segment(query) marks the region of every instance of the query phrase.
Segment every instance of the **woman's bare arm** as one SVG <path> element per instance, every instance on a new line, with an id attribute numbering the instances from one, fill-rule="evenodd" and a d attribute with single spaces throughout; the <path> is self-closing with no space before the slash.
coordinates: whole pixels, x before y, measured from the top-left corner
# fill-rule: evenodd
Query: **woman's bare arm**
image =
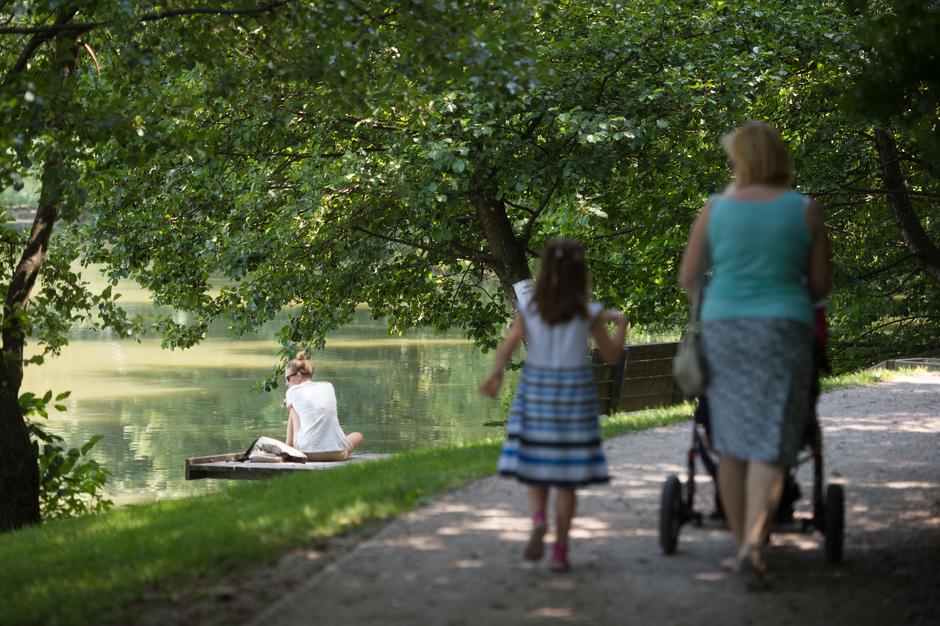
<path id="1" fill-rule="evenodd" d="M 286 440 L 287 445 L 294 447 L 295 445 L 295 435 L 299 428 L 299 417 L 295 410 L 291 407 L 289 407 L 289 414 L 287 427 Z"/>
<path id="2" fill-rule="evenodd" d="M 685 291 L 691 295 L 702 273 L 703 265 L 706 261 L 707 249 L 707 233 L 710 210 L 710 203 L 708 203 L 696 218 L 691 229 L 681 262 L 679 276 L 680 284 Z"/>

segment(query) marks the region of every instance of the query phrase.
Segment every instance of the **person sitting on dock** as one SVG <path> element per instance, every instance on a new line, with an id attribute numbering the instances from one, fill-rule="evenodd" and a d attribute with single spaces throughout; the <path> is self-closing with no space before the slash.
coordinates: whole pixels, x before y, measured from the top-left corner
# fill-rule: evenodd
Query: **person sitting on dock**
<path id="1" fill-rule="evenodd" d="M 346 461 L 356 447 L 362 443 L 364 437 L 359 431 L 345 435 L 338 421 L 335 391 L 331 383 L 323 381 L 312 381 L 313 367 L 305 352 L 301 351 L 285 367 L 285 379 L 287 386 L 285 404 L 289 412 L 286 443 L 304 452 L 309 461 Z"/>

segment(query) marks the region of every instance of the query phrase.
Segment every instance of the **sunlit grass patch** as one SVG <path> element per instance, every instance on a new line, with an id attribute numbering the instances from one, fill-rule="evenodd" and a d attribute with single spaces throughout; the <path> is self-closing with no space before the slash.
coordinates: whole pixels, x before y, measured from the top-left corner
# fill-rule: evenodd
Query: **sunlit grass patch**
<path id="1" fill-rule="evenodd" d="M 861 386 L 873 384 L 893 379 L 899 376 L 910 375 L 914 375 L 926 372 L 926 368 L 904 368 L 895 370 L 877 369 L 872 369 L 849 372 L 828 377 L 821 379 L 821 387 L 823 391 L 827 391 L 837 388 L 853 386 Z"/>
<path id="2" fill-rule="evenodd" d="M 222 491 L 204 496 L 122 507 L 105 514 L 52 522 L 0 536 L 0 624 L 85 624 L 122 619 L 128 603 L 143 596 L 160 599 L 206 575 L 220 576 L 253 563 L 271 562 L 291 549 L 314 545 L 331 536 L 350 532 L 367 524 L 399 515 L 448 490 L 495 471 L 500 441 L 492 439 L 472 443 L 421 450 L 375 462 L 352 465 L 325 471 L 299 473 L 266 481 L 236 483 Z"/>
<path id="3" fill-rule="evenodd" d="M 603 432 L 605 437 L 611 437 L 631 432 L 670 425 L 692 419 L 695 405 L 691 402 L 686 402 L 678 405 L 628 413 L 617 413 L 602 419 Z"/>

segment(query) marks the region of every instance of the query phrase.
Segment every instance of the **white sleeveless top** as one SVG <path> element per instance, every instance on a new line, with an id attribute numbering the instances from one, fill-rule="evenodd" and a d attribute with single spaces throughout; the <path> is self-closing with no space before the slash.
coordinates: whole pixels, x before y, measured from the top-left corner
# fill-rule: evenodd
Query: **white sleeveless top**
<path id="1" fill-rule="evenodd" d="M 335 391 L 330 382 L 307 380 L 287 389 L 286 394 L 286 402 L 298 413 L 300 424 L 296 433 L 294 447 L 308 453 L 341 451 L 345 449 L 346 437 L 338 421 Z"/>
<path id="2" fill-rule="evenodd" d="M 592 301 L 587 304 L 588 318 L 575 317 L 567 322 L 548 325 L 542 319 L 538 311 L 534 299 L 520 309 L 524 324 L 527 350 L 526 364 L 538 367 L 561 368 L 581 367 L 590 364 L 588 349 L 588 342 L 594 322 L 604 308 L 600 303 Z"/>

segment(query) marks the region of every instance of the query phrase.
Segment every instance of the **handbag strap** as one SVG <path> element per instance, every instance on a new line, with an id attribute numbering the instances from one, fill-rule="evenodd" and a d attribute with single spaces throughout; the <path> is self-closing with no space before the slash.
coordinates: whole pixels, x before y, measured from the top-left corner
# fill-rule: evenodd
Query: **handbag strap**
<path id="1" fill-rule="evenodd" d="M 690 295 L 690 304 L 689 329 L 698 332 L 700 324 L 700 314 L 707 269 L 709 253 L 708 245 L 706 240 L 702 252 L 693 289 Z M 711 208 L 711 198 L 706 206 Z"/>
<path id="2" fill-rule="evenodd" d="M 706 263 L 707 251 L 707 247 L 700 262 L 693 291 L 690 295 L 690 306 L 689 327 L 693 328 L 697 331 L 699 329 L 701 308 L 706 277 L 707 261 Z"/>
<path id="3" fill-rule="evenodd" d="M 693 327 L 697 330 L 700 324 L 700 317 L 704 286 L 704 280 L 702 278 L 697 282 L 691 297 L 689 322 L 689 326 Z"/>

